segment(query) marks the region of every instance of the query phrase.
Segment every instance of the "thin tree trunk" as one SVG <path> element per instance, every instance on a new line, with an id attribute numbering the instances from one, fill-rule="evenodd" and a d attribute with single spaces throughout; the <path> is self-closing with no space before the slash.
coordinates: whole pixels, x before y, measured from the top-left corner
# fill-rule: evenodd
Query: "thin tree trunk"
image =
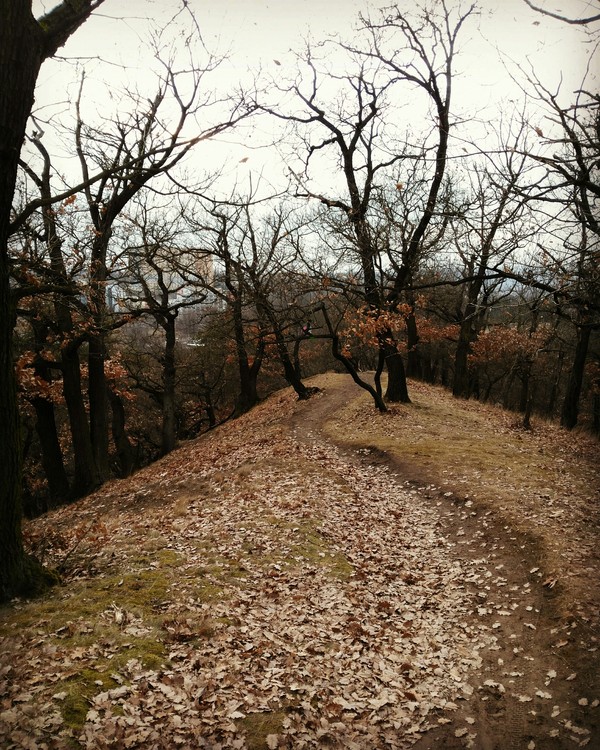
<path id="1" fill-rule="evenodd" d="M 71 434 L 74 463 L 74 478 L 72 490 L 74 497 L 83 497 L 101 485 L 101 479 L 95 461 L 91 442 L 88 418 L 82 394 L 80 364 L 78 352 L 75 347 L 67 347 L 61 351 L 61 366 L 63 377 L 63 393 L 67 409 Z"/>
<path id="2" fill-rule="evenodd" d="M 310 398 L 312 390 L 306 387 L 299 376 L 293 364 L 281 331 L 278 328 L 275 333 L 277 351 L 284 370 L 284 375 L 287 381 L 294 389 L 300 400 L 306 400 Z"/>
<path id="3" fill-rule="evenodd" d="M 48 484 L 49 493 L 54 503 L 62 504 L 70 498 L 70 489 L 57 432 L 54 405 L 46 399 L 38 397 L 31 401 L 36 414 L 36 429 L 40 442 L 42 454 L 42 463 Z"/>
<path id="4" fill-rule="evenodd" d="M 163 358 L 163 367 L 162 378 L 163 382 L 162 403 L 162 433 L 161 454 L 165 455 L 173 450 L 176 444 L 176 406 L 175 402 L 176 378 L 175 345 L 176 341 L 175 328 L 175 315 L 168 315 L 165 321 L 165 346 Z"/>
<path id="5" fill-rule="evenodd" d="M 377 408 L 382 412 L 387 412 L 387 407 L 380 393 L 368 383 L 361 379 L 356 368 L 350 359 L 342 354 L 340 344 L 339 336 L 333 326 L 326 309 L 323 305 L 320 309 L 322 313 L 329 332 L 329 336 L 323 336 L 323 338 L 330 338 L 332 347 L 332 354 L 337 361 L 341 362 L 356 384 L 369 392 L 372 397 Z"/>
<path id="6" fill-rule="evenodd" d="M 111 407 L 112 417 L 112 435 L 116 450 L 119 469 L 119 475 L 123 478 L 129 476 L 134 470 L 136 463 L 136 452 L 131 442 L 128 437 L 125 427 L 126 422 L 123 401 L 119 395 L 111 390 L 109 390 L 108 395 Z"/>

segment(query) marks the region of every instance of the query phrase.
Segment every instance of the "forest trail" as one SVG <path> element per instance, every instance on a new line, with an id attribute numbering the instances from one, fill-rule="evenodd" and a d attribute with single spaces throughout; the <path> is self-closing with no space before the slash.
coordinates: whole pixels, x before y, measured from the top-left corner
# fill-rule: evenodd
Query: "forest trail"
<path id="1" fill-rule="evenodd" d="M 451 721 L 431 730 L 413 746 L 417 749 L 474 747 L 483 750 L 511 750 L 519 748 L 557 748 L 579 746 L 600 747 L 597 715 L 592 717 L 593 730 L 581 710 L 594 702 L 581 696 L 585 693 L 599 694 L 598 623 L 590 617 L 578 622 L 556 604 L 556 580 L 539 571 L 546 562 L 542 541 L 536 534 L 535 523 L 526 523 L 517 531 L 506 524 L 507 518 L 488 504 L 482 505 L 464 498 L 452 482 L 453 492 L 432 472 L 423 471 L 392 451 L 382 451 L 376 445 L 385 434 L 373 429 L 374 444 L 364 445 L 365 435 L 361 432 L 358 447 L 355 435 L 348 441 L 346 408 L 351 391 L 347 381 L 331 380 L 327 398 L 318 399 L 292 422 L 294 436 L 315 448 L 333 441 L 348 460 L 388 470 L 389 494 L 404 495 L 426 510 L 431 526 L 436 529 L 436 543 L 445 548 L 449 563 L 468 572 L 458 589 L 469 594 L 474 608 L 462 624 L 471 629 L 483 622 L 494 631 L 494 644 L 478 651 L 482 661 L 475 671 L 478 690 L 466 689 Z M 430 550 L 422 548 L 422 561 L 427 568 Z M 451 434 L 457 426 L 449 425 Z M 568 541 L 577 544 L 575 536 Z"/>
<path id="2" fill-rule="evenodd" d="M 505 498 L 494 507 L 494 487 L 483 461 L 478 464 L 479 486 L 460 456 L 461 436 L 453 409 L 462 409 L 461 420 L 477 419 L 480 441 L 488 427 L 512 451 L 512 441 L 525 441 L 521 453 L 538 452 L 538 437 L 513 435 L 501 414 L 477 405 L 455 405 L 446 393 L 415 385 L 414 403 L 379 416 L 348 378 L 330 373 L 313 380 L 323 391 L 307 402 L 297 402 L 289 390 L 275 394 L 251 413 L 193 442 L 129 479 L 112 483 L 91 497 L 28 525 L 30 544 L 51 563 L 64 562 L 65 584 L 40 602 L 18 602 L 0 611 L 0 746 L 4 748 L 321 748 L 430 748 L 496 750 L 599 747 L 597 518 L 585 494 L 564 491 L 550 478 L 552 498 L 521 486 L 518 520 Z M 435 418 L 439 446 L 454 438 L 456 472 L 445 467 L 443 454 L 408 452 L 399 438 L 433 431 L 423 420 Z M 590 481 L 595 481 L 592 443 L 581 438 L 571 459 Z M 578 557 L 567 560 L 572 579 L 556 568 L 558 556 L 576 545 Z M 552 509 L 543 525 L 532 503 L 541 501 Z M 561 545 L 551 549 L 555 522 L 562 531 Z M 567 502 L 575 522 L 559 512 Z M 550 526 L 550 543 L 539 528 Z"/>

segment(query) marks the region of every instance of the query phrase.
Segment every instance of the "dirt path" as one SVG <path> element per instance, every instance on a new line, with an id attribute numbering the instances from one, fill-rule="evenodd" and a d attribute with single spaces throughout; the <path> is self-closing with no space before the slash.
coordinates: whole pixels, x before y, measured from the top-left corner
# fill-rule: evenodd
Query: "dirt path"
<path id="1" fill-rule="evenodd" d="M 170 750 L 174 747 L 213 750 L 463 750 L 557 750 L 600 746 L 597 632 L 588 613 L 595 596 L 568 599 L 570 582 L 596 584 L 592 528 L 577 538 L 578 524 L 591 516 L 588 511 L 567 525 L 565 498 L 550 498 L 565 532 L 557 551 L 570 555 L 573 539 L 582 540 L 576 577 L 545 587 L 548 542 L 526 513 L 518 532 L 491 500 L 479 501 L 461 467 L 456 488 L 435 473 L 437 454 L 427 472 L 409 456 L 391 456 L 401 431 L 430 438 L 455 407 L 441 395 L 382 417 L 356 406 L 357 389 L 344 377 L 331 374 L 314 380 L 325 390 L 307 402 L 297 402 L 289 389 L 273 395 L 251 412 L 192 442 L 128 479 L 109 483 L 95 494 L 25 525 L 27 544 L 51 565 L 65 567 L 64 584 L 41 599 L 0 608 L 0 747 L 7 750 Z M 513 452 L 531 465 L 525 443 Z M 472 406 L 475 419 L 488 420 L 479 406 Z M 386 430 L 386 452 L 378 442 L 381 429 Z M 426 413 L 435 417 L 425 424 L 415 420 Z"/>
<path id="2" fill-rule="evenodd" d="M 389 468 L 389 492 L 423 504 L 427 509 L 439 543 L 461 567 L 474 571 L 462 584 L 473 606 L 464 619 L 467 627 L 484 625 L 493 635 L 493 646 L 481 651 L 481 665 L 472 678 L 475 690 L 458 704 L 452 721 L 430 731 L 414 745 L 415 750 L 474 748 L 481 750 L 514 750 L 537 748 L 548 750 L 587 746 L 600 749 L 598 694 L 598 643 L 595 632 L 582 632 L 581 622 L 565 620 L 555 605 L 555 590 L 540 581 L 540 543 L 534 534 L 515 533 L 500 516 L 487 507 L 479 508 L 472 502 L 458 500 L 453 492 L 441 491 L 432 477 L 415 477 L 419 472 L 385 452 L 370 445 L 347 447 L 340 441 L 334 442 L 347 460 L 364 466 Z M 294 437 L 315 448 L 332 444 L 331 432 L 323 428 L 356 394 L 356 388 L 346 382 L 331 380 L 324 392 L 305 406 L 298 408 L 291 427 Z"/>

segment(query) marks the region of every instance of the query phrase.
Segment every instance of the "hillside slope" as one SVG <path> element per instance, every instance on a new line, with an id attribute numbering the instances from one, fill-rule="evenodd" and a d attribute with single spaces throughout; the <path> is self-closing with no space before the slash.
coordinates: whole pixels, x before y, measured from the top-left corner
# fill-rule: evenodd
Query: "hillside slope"
<path id="1" fill-rule="evenodd" d="M 445 392 L 413 383 L 413 403 L 379 416 L 347 377 L 328 374 L 313 381 L 324 390 L 309 402 L 297 403 L 290 391 L 279 392 L 246 416 L 192 442 L 128 480 L 111 483 L 92 496 L 28 525 L 29 542 L 49 563 L 64 565 L 65 584 L 41 601 L 16 603 L 0 611 L 0 746 L 8 748 L 311 748 L 479 748 L 483 749 L 600 747 L 598 665 L 597 442 L 541 424 L 533 434 L 516 431 L 505 413 L 476 404 L 456 402 Z"/>

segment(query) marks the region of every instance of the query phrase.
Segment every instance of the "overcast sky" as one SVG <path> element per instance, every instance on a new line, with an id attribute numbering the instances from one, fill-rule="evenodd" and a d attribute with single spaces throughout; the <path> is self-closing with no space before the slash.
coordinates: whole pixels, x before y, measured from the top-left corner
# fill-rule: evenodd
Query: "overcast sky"
<path id="1" fill-rule="evenodd" d="M 479 0 L 481 14 L 478 21 L 472 22 L 462 37 L 462 51 L 456 67 L 462 74 L 457 80 L 454 103 L 461 111 L 500 104 L 519 94 L 499 56 L 498 49 L 504 58 L 522 66 L 533 65 L 537 74 L 553 89 L 563 76 L 563 91 L 573 91 L 580 83 L 594 47 L 589 26 L 586 30 L 535 13 L 521 0 Z M 195 14 L 207 48 L 230 53 L 230 61 L 222 70 L 221 84 L 226 88 L 233 78 L 261 66 L 272 73 L 284 75 L 292 56 L 290 50 L 300 50 L 303 37 L 310 33 L 316 40 L 335 33 L 348 38 L 360 12 L 375 15 L 379 6 L 391 3 L 366 0 L 187 0 Z M 88 94 L 93 95 L 93 80 L 122 80 L 118 69 L 90 60 L 91 56 L 129 66 L 129 79 L 148 77 L 148 59 L 143 42 L 152 23 L 165 23 L 181 5 L 181 0 L 106 0 L 99 10 L 72 38 L 60 54 L 68 58 L 81 58 L 89 81 Z M 42 70 L 37 99 L 38 107 L 63 98 L 68 90 L 73 98 L 79 74 L 73 66 L 51 61 Z M 598 10 L 598 2 L 578 0 L 536 0 L 546 9 L 574 16 L 585 15 Z M 49 0 L 34 0 L 34 10 L 50 9 L 55 3 Z M 233 162 L 237 163 L 244 150 L 238 145 L 232 146 Z M 589 83 L 589 89 L 599 89 L 597 71 L 591 71 L 596 80 Z M 250 169 L 261 160 L 254 159 L 238 169 Z M 407 10 L 414 6 L 412 1 L 402 0 L 400 7 Z M 600 24 L 596 24 L 596 41 L 600 36 Z"/>

